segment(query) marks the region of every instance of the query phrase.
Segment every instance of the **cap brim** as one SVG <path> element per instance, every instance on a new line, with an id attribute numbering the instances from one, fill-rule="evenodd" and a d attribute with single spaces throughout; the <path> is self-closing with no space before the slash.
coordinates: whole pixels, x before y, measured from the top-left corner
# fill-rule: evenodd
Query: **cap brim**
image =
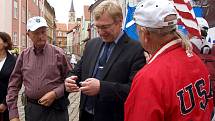
<path id="1" fill-rule="evenodd" d="M 34 31 L 38 29 L 38 28 L 45 27 L 49 27 L 45 24 L 41 25 L 39 25 L 31 28 L 27 30 L 30 31 L 28 30 L 33 31 Z"/>

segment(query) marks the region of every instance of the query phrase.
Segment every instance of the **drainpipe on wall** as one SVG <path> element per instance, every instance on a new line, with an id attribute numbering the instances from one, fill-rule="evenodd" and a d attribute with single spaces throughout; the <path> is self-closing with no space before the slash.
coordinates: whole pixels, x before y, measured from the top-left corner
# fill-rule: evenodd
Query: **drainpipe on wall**
<path id="1" fill-rule="evenodd" d="M 21 46 L 22 48 L 21 42 L 22 38 L 21 40 L 21 33 L 22 35 L 21 28 L 21 14 L 22 16 L 21 11 L 22 11 L 21 7 L 22 9 L 21 2 L 23 1 L 19 0 L 18 3 L 18 11 L 19 9 L 18 13 L 19 11 L 18 16 L 18 33 L 19 43 L 18 41 L 19 44 L 18 49 L 19 47 L 19 52 L 21 52 Z"/>
<path id="2" fill-rule="evenodd" d="M 26 25 L 26 30 L 27 30 L 27 26 L 28 14 L 28 0 L 26 0 L 26 21 L 25 19 L 26 23 L 25 21 Z M 27 33 L 25 34 L 26 36 L 25 45 L 27 49 L 28 46 L 28 38 Z M 26 31 L 26 32 L 27 32 L 28 31 Z"/>

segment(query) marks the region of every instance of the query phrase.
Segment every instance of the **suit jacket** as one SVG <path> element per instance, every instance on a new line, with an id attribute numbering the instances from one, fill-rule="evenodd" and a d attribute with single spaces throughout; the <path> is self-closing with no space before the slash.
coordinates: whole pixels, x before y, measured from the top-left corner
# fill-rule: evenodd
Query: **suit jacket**
<path id="1" fill-rule="evenodd" d="M 134 76 L 139 69 L 141 69 L 146 62 L 145 60 L 144 51 L 138 42 L 133 41 L 124 33 L 115 46 L 111 54 L 109 59 L 104 68 L 102 78 L 100 81 L 100 92 L 96 97 L 94 119 L 96 121 L 124 121 L 124 103 L 128 95 L 130 88 L 131 83 Z M 68 76 L 74 75 L 78 75 L 78 81 L 83 81 L 88 78 L 92 77 L 94 69 L 96 62 L 101 50 L 103 41 L 99 38 L 94 38 L 96 39 L 89 40 L 85 48 L 85 50 L 81 59 Z M 84 108 L 87 95 L 81 94 L 80 109 L 80 119 Z"/>
<path id="2" fill-rule="evenodd" d="M 8 52 L 7 53 L 7 57 L 3 66 L 0 72 L 0 104 L 2 103 L 6 104 L 6 97 L 8 85 L 10 76 L 12 72 L 16 62 L 16 58 Z"/>

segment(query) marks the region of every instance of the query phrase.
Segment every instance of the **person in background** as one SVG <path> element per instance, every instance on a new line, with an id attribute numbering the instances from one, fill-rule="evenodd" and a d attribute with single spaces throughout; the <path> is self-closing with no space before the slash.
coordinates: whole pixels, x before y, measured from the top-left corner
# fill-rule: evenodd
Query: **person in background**
<path id="1" fill-rule="evenodd" d="M 213 120 L 211 121 L 215 121 L 215 46 L 214 44 L 211 50 L 211 55 L 210 53 L 211 57 L 210 55 L 211 59 L 208 59 L 207 63 L 206 64 L 207 68 L 209 65 L 210 64 L 209 72 L 211 73 L 210 77 L 212 85 L 213 95 L 214 110 L 213 113 Z"/>
<path id="2" fill-rule="evenodd" d="M 12 72 L 16 62 L 16 58 L 7 51 L 12 49 L 12 41 L 10 35 L 4 32 L 0 32 L 0 121 L 9 121 L 9 113 L 7 108 L 6 99 L 7 91 L 9 80 L 9 78 Z"/>
<path id="3" fill-rule="evenodd" d="M 198 17 L 196 18 L 201 31 L 201 40 L 194 38 L 191 39 L 192 45 L 193 43 L 194 52 L 200 57 L 207 67 L 209 71 L 210 75 L 211 84 L 213 92 L 213 101 L 215 105 L 215 46 L 214 48 L 213 44 L 210 39 L 211 39 L 209 34 L 208 36 L 208 31 L 209 27 L 208 23 L 205 19 L 201 17 Z M 215 112 L 215 107 L 214 110 Z"/>
<path id="4" fill-rule="evenodd" d="M 201 32 L 201 40 L 195 37 L 195 36 L 190 39 L 190 40 L 192 43 L 194 47 L 194 52 L 200 56 L 200 57 L 206 55 L 210 55 L 211 53 L 212 48 L 213 46 L 212 42 L 207 41 L 211 38 L 208 35 L 208 31 L 209 27 L 208 23 L 204 18 L 200 17 L 196 17 L 196 19 L 200 28 Z"/>
<path id="5" fill-rule="evenodd" d="M 81 91 L 80 108 L 79 117 L 80 121 L 124 121 L 124 103 L 126 99 L 130 89 L 130 85 L 133 78 L 136 73 L 146 62 L 144 54 L 144 49 L 141 48 L 140 44 L 136 41 L 131 40 L 126 33 L 122 30 L 123 14 L 120 5 L 112 0 L 102 2 L 93 10 L 94 20 L 94 26 L 98 33 L 100 37 L 95 38 L 88 41 L 85 50 L 81 59 L 70 73 L 65 81 L 66 91 L 71 92 Z"/>
<path id="6" fill-rule="evenodd" d="M 125 103 L 125 121 L 210 121 L 213 106 L 212 91 L 210 87 L 209 73 L 207 68 L 198 56 L 194 53 L 192 53 L 192 46 L 190 42 L 177 32 L 176 28 L 177 22 L 177 13 L 173 4 L 173 3 L 168 0 L 144 0 L 138 4 L 134 13 L 134 20 L 137 25 L 137 29 L 142 47 L 148 51 L 152 56 L 147 64 L 135 75 L 128 98 Z"/>
<path id="7" fill-rule="evenodd" d="M 74 67 L 77 63 L 77 61 L 75 55 L 76 54 L 72 54 L 71 56 L 70 63 L 72 65 L 73 69 Z"/>
<path id="8" fill-rule="evenodd" d="M 45 18 L 38 16 L 30 18 L 27 22 L 27 34 L 32 41 L 34 45 L 22 51 L 22 53 L 18 56 L 16 64 L 14 70 L 11 75 L 8 88 L 7 101 L 9 112 L 10 121 L 19 121 L 19 118 L 17 105 L 18 93 L 23 83 L 25 88 L 24 92 L 26 96 L 27 102 L 25 105 L 25 121 L 68 121 L 69 119 L 67 105 L 70 103 L 67 97 L 69 93 L 65 93 L 64 83 L 67 73 L 71 70 L 71 66 L 67 60 L 67 58 L 62 49 L 47 43 L 47 31 L 48 27 Z"/>

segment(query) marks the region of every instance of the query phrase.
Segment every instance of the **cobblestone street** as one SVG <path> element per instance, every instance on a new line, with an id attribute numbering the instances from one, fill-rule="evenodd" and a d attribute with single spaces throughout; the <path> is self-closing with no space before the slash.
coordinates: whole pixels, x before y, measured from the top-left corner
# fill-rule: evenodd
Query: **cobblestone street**
<path id="1" fill-rule="evenodd" d="M 80 93 L 72 93 L 69 95 L 70 105 L 68 107 L 69 117 L 69 121 L 78 121 L 78 113 L 79 115 L 78 109 L 79 105 Z M 24 107 L 21 102 L 21 97 L 22 91 L 20 91 L 19 95 L 18 104 L 20 119 L 20 121 L 25 121 L 24 111 Z"/>

